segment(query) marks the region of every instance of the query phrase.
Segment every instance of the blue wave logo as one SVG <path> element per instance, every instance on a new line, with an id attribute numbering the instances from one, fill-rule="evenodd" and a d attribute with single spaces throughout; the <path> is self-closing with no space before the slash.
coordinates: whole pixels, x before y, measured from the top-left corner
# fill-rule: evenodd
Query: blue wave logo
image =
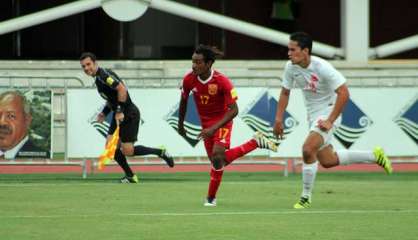
<path id="1" fill-rule="evenodd" d="M 191 146 L 195 147 L 199 141 L 198 136 L 202 130 L 199 116 L 193 96 L 189 94 L 188 100 L 186 118 L 185 116 L 184 126 L 186 131 L 186 135 L 184 138 Z M 165 119 L 171 127 L 177 131 L 178 129 L 179 104 L 176 104 L 165 118 Z"/>
<path id="2" fill-rule="evenodd" d="M 96 121 L 96 118 L 98 113 L 96 113 L 92 116 L 90 120 L 90 124 L 104 137 L 106 138 L 108 134 L 109 129 L 111 124 L 112 118 L 113 120 L 114 113 L 112 110 L 106 117 L 104 121 L 101 123 Z M 141 125 L 140 126 L 144 124 L 144 122 L 141 117 L 139 125 Z"/>
<path id="3" fill-rule="evenodd" d="M 271 140 L 277 144 L 280 144 L 281 140 L 279 140 L 275 137 L 273 133 L 273 129 L 275 121 L 275 116 L 277 105 L 277 100 L 269 94 L 267 90 L 265 90 L 245 109 L 241 115 L 241 119 L 254 131 L 260 131 Z M 300 123 L 289 113 L 285 110 L 284 117 L 284 134 L 287 135 L 291 133 Z"/>
<path id="4" fill-rule="evenodd" d="M 369 127 L 374 123 L 351 99 L 349 99 L 342 113 L 342 120 L 341 124 L 334 133 L 334 135 L 340 142 L 343 145 L 347 148 L 350 148 L 352 144 L 366 132 Z"/>
<path id="5" fill-rule="evenodd" d="M 394 121 L 418 146 L 418 94 L 412 103 L 412 104 L 407 106 Z"/>

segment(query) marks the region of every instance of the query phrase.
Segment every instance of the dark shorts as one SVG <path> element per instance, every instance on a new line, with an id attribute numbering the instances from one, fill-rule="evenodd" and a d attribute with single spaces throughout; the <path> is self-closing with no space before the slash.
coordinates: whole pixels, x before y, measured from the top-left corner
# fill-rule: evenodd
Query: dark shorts
<path id="1" fill-rule="evenodd" d="M 132 104 L 124 110 L 124 119 L 122 123 L 120 125 L 120 131 L 119 135 L 122 143 L 126 143 L 131 142 L 133 143 L 137 141 L 138 130 L 139 126 L 140 118 L 140 113 L 138 108 L 133 104 Z M 108 135 L 112 135 L 114 132 L 116 128 L 116 121 L 113 117 L 108 133 Z"/>

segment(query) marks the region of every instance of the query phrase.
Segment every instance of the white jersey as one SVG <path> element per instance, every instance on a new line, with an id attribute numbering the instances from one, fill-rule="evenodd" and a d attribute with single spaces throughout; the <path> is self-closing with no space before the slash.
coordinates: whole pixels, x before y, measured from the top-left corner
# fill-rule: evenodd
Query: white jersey
<path id="1" fill-rule="evenodd" d="M 307 68 L 303 68 L 299 65 L 293 64 L 289 61 L 287 62 L 284 70 L 282 86 L 287 89 L 298 88 L 302 89 L 306 107 L 308 114 L 308 120 L 312 121 L 316 116 L 320 115 L 329 114 L 332 110 L 336 100 L 336 95 L 335 90 L 346 82 L 346 80 L 342 74 L 338 71 L 327 61 L 321 58 L 315 56 L 311 56 L 311 62 Z"/>

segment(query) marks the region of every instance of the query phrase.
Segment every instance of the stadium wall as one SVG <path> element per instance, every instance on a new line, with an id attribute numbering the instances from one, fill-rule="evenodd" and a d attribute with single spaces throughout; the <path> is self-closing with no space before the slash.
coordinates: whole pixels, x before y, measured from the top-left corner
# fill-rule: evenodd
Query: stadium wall
<path id="1" fill-rule="evenodd" d="M 93 88 L 93 80 L 82 73 L 78 61 L 0 61 L 0 88 L 45 88 L 50 89 L 54 92 L 53 111 L 54 124 L 53 151 L 61 154 L 65 148 L 65 118 L 66 114 L 65 89 L 76 88 Z M 347 77 L 350 88 L 373 88 L 387 89 L 404 87 L 412 89 L 418 89 L 418 76 L 417 61 L 374 61 L 367 64 L 359 64 L 336 61 L 331 62 Z M 112 68 L 123 78 L 130 88 L 163 89 L 177 89 L 184 73 L 191 67 L 190 61 L 100 61 L 101 66 Z M 229 76 L 237 87 L 243 87 L 268 88 L 274 92 L 273 96 L 276 96 L 281 84 L 281 77 L 285 61 L 240 61 L 218 60 L 215 67 Z"/>
<path id="2" fill-rule="evenodd" d="M 405 157 L 418 156 L 418 92 L 413 88 L 362 88 L 354 87 L 350 89 L 351 97 L 343 112 L 341 125 L 336 129 L 333 145 L 338 149 L 347 148 L 357 150 L 372 149 L 377 145 L 383 146 L 389 156 Z M 149 146 L 165 145 L 174 157 L 205 157 L 206 153 L 203 144 L 197 137 L 200 131 L 200 123 L 193 98 L 189 96 L 188 112 L 185 123 L 188 134 L 187 138 L 180 137 L 176 131 L 178 116 L 178 101 L 181 92 L 177 89 L 130 89 L 130 96 L 139 107 L 141 111 L 142 123 L 138 137 L 140 143 Z M 68 157 L 73 158 L 95 158 L 102 152 L 105 141 L 104 136 L 109 125 L 110 119 L 104 124 L 100 124 L 94 121 L 97 111 L 101 110 L 103 101 L 94 89 L 69 89 L 67 93 L 68 125 Z M 240 117 L 235 117 L 231 145 L 236 146 L 249 139 L 256 131 L 260 131 L 275 140 L 272 132 L 277 104 L 278 90 L 258 87 L 242 87 L 237 89 L 239 98 L 238 103 L 240 110 Z M 302 94 L 300 90 L 293 90 L 291 96 L 290 102 L 285 115 L 286 139 L 280 143 L 278 154 L 263 150 L 255 150 L 250 156 L 268 158 L 272 157 L 293 158 L 300 157 L 300 150 L 309 128 L 306 119 L 306 113 Z"/>

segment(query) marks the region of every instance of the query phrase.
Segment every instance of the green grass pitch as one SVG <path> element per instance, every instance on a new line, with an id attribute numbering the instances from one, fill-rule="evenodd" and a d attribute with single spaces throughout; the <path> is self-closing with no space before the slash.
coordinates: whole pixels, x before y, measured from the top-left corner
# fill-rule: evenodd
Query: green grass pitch
<path id="1" fill-rule="evenodd" d="M 396 173 L 390 176 L 380 173 L 319 173 L 314 191 L 312 208 L 307 210 L 293 210 L 292 206 L 298 198 L 301 190 L 301 175 L 292 175 L 286 178 L 277 173 L 248 173 L 226 172 L 218 196 L 218 206 L 214 208 L 203 208 L 203 201 L 207 190 L 208 180 L 208 173 L 145 173 L 140 175 L 141 183 L 127 185 L 115 183 L 119 175 L 111 174 L 96 174 L 83 181 L 77 174 L 56 174 L 0 175 L 0 240 L 43 239 L 96 239 L 100 240 L 115 239 L 155 240 L 162 239 L 184 240 L 189 239 L 249 239 L 278 239 L 283 240 L 310 239 L 365 239 L 369 240 L 400 239 L 418 239 L 418 173 Z"/>

